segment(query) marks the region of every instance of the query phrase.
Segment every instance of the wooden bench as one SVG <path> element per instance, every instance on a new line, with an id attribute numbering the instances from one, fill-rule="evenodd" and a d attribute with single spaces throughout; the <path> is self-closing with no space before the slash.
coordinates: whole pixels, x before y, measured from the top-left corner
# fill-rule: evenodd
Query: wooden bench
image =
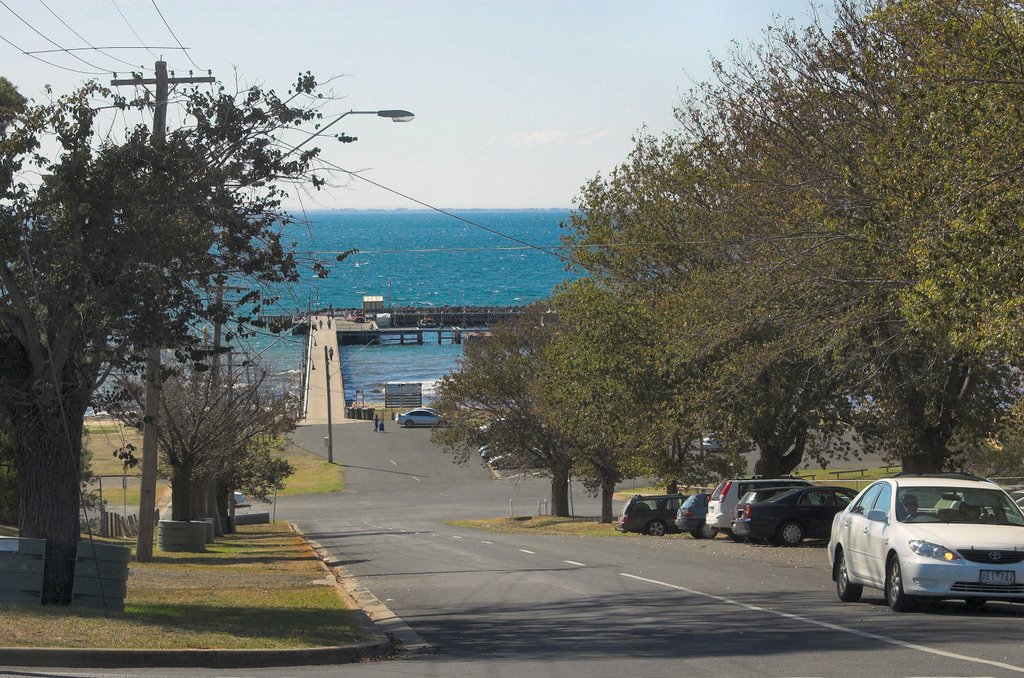
<path id="1" fill-rule="evenodd" d="M 867 470 L 866 468 L 864 469 L 840 470 L 833 471 L 829 471 L 829 474 L 834 476 L 838 480 L 841 474 L 850 474 L 859 473 L 861 477 L 865 477 Z"/>

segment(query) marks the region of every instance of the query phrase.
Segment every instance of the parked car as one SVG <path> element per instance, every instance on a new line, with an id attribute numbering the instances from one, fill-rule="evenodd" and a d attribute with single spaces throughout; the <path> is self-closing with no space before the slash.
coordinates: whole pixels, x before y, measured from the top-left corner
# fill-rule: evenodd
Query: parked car
<path id="1" fill-rule="evenodd" d="M 775 487 L 785 487 L 812 486 L 811 482 L 797 478 L 788 477 L 782 478 L 766 479 L 762 478 L 732 479 L 722 481 L 715 489 L 709 501 L 706 523 L 732 537 L 732 523 L 735 517 L 738 500 L 749 491 L 756 489 L 769 489 Z"/>
<path id="2" fill-rule="evenodd" d="M 235 508 L 247 508 L 251 506 L 251 505 L 247 500 L 243 493 L 236 491 L 233 494 L 233 500 Z"/>
<path id="3" fill-rule="evenodd" d="M 677 528 L 681 531 L 690 533 L 695 539 L 708 538 L 714 538 L 717 534 L 717 530 L 707 525 L 705 520 L 707 511 L 708 501 L 710 497 L 710 493 L 697 493 L 686 499 L 677 511 L 675 522 Z"/>
<path id="4" fill-rule="evenodd" d="M 676 532 L 675 517 L 680 507 L 687 498 L 686 495 L 677 494 L 655 495 L 643 495 L 637 494 L 629 500 L 624 507 L 617 524 L 617 529 L 623 532 L 638 532 L 654 536 L 661 536 L 669 532 Z"/>
<path id="5" fill-rule="evenodd" d="M 396 418 L 397 425 L 409 428 L 417 426 L 436 426 L 440 424 L 440 418 L 434 410 L 429 408 L 417 408 L 398 415 Z"/>
<path id="6" fill-rule="evenodd" d="M 1004 490 L 991 481 L 963 474 L 904 474 L 876 481 L 859 494 L 851 504 L 833 518 L 828 554 L 839 600 L 849 603 L 860 599 L 864 586 L 883 590 L 887 604 L 895 611 L 910 610 L 918 598 L 942 599 L 946 598 L 963 599 L 970 609 L 980 609 L 988 599 L 1024 602 L 1024 513 Z"/>
<path id="7" fill-rule="evenodd" d="M 815 486 L 776 491 L 770 490 L 772 496 L 765 498 L 748 498 L 751 493 L 740 502 L 737 518 L 733 525 L 734 534 L 753 540 L 794 547 L 806 538 L 826 538 L 830 536 L 833 517 L 847 506 L 858 495 L 856 490 L 844 487 Z"/>
<path id="8" fill-rule="evenodd" d="M 748 541 L 752 539 L 748 532 L 740 533 L 737 529 L 739 522 L 744 518 L 747 505 L 752 503 L 769 501 L 780 495 L 802 486 L 785 485 L 770 487 L 754 489 L 741 496 L 737 503 L 735 515 L 731 527 L 733 535 L 736 541 Z"/>

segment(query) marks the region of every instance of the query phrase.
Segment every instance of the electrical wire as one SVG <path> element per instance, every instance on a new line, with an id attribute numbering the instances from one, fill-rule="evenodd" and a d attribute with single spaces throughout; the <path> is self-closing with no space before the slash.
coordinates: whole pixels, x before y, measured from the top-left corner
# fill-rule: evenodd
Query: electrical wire
<path id="1" fill-rule="evenodd" d="M 77 31 L 72 27 L 42 0 L 38 0 L 40 4 L 52 14 L 56 19 L 90 48 L 108 57 L 125 65 L 135 68 L 143 68 L 103 51 L 101 48 L 96 47 Z"/>
<path id="2" fill-rule="evenodd" d="M 150 49 L 135 30 L 134 28 L 117 4 L 116 0 L 110 0 L 119 14 L 138 41 L 150 54 L 154 59 L 158 59 L 157 55 Z"/>
<path id="3" fill-rule="evenodd" d="M 71 56 L 81 62 L 92 68 L 99 69 L 96 75 L 101 75 L 111 72 L 102 69 L 101 67 L 86 60 L 73 53 L 51 39 L 36 28 L 29 22 L 23 18 L 8 5 L 4 0 L 0 0 L 0 4 L 19 20 L 34 32 L 55 47 Z"/>
<path id="4" fill-rule="evenodd" d="M 196 69 L 201 71 L 206 70 L 202 68 L 194 61 L 186 48 L 182 44 L 171 27 L 170 26 L 162 13 L 155 0 L 151 0 L 152 5 L 157 12 L 166 27 L 178 45 L 184 52 L 188 59 Z"/>
<path id="5" fill-rule="evenodd" d="M 22 49 L 5 37 L 0 34 L 0 39 L 22 54 L 41 62 L 47 65 L 78 74 L 89 75 L 104 75 L 108 72 L 93 72 L 76 69 L 65 66 L 49 61 Z"/>
<path id="6" fill-rule="evenodd" d="M 551 248 L 541 247 L 497 230 L 483 225 L 444 209 L 435 206 L 404 193 L 367 178 L 358 173 L 345 168 L 319 157 L 318 161 L 335 169 L 416 204 L 454 219 L 466 224 L 523 246 L 528 249 L 539 251 L 558 258 L 564 262 L 583 267 L 582 263 L 571 256 L 563 255 Z"/>

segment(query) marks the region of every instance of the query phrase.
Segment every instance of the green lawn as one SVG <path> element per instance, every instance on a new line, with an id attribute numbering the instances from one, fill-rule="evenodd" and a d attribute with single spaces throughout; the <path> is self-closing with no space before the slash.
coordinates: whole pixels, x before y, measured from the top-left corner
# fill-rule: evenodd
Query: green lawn
<path id="1" fill-rule="evenodd" d="M 237 535 L 229 535 L 208 546 L 206 553 L 165 553 L 157 551 L 152 563 L 131 563 L 124 614 L 76 608 L 0 605 L 0 636 L 9 647 L 203 648 L 294 648 L 328 646 L 368 640 L 371 632 L 359 622 L 360 612 L 349 609 L 332 584 L 333 578 L 302 539 L 282 523 L 242 527 Z"/>

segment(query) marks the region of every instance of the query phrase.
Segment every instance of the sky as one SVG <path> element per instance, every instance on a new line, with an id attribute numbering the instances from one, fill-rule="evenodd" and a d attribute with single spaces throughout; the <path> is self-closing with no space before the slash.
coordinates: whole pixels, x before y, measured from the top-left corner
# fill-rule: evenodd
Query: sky
<path id="1" fill-rule="evenodd" d="M 337 98 L 323 108 L 328 120 L 348 110 L 407 109 L 417 116 L 411 123 L 396 123 L 370 115 L 349 115 L 331 130 L 358 137 L 356 143 L 321 142 L 325 159 L 430 206 L 452 209 L 571 208 L 585 182 L 625 161 L 638 131 L 660 134 L 674 127 L 673 109 L 694 84 L 709 79 L 711 58 L 726 58 L 734 45 L 760 41 L 763 29 L 780 19 L 809 24 L 813 8 L 807 0 L 201 0 L 0 0 L 0 74 L 13 82 L 26 97 L 45 102 L 45 85 L 61 95 L 93 77 L 108 85 L 114 71 L 124 78 L 136 63 L 151 78 L 154 61 L 161 56 L 178 76 L 209 71 L 230 90 L 256 83 L 284 94 L 300 72 L 310 71 L 321 81 L 335 77 L 328 87 Z M 285 207 L 309 209 L 418 209 L 422 206 L 392 191 L 340 174 L 326 191 L 298 193 Z M 21 52 L 90 46 L 130 48 L 37 54 L 56 65 L 45 64 Z M 172 106 L 168 125 L 187 124 Z"/>

